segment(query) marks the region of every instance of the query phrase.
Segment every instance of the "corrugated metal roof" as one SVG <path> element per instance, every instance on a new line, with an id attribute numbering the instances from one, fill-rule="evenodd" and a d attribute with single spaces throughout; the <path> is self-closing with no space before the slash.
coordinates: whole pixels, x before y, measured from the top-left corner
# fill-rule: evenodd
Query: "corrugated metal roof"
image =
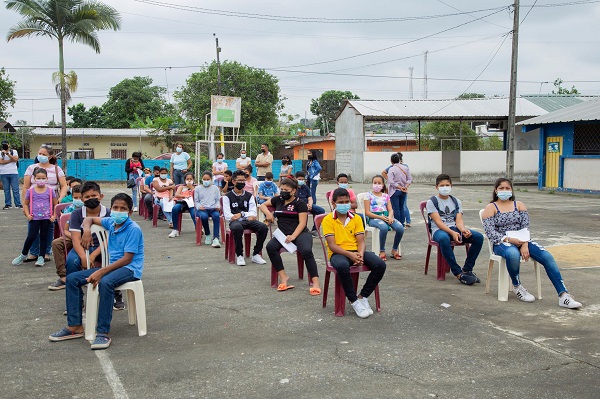
<path id="1" fill-rule="evenodd" d="M 555 111 L 561 109 L 586 101 L 590 99 L 597 99 L 597 96 L 564 95 L 547 95 L 522 95 L 521 97 L 525 98 L 535 104 L 539 106 L 549 112 Z"/>
<path id="2" fill-rule="evenodd" d="M 91 128 L 67 128 L 67 136 L 102 136 L 125 137 L 139 137 L 140 133 L 145 138 L 150 130 L 142 129 L 113 129 Z M 52 136 L 61 136 L 62 133 L 61 128 L 35 128 L 32 133 L 35 135 Z"/>
<path id="3" fill-rule="evenodd" d="M 476 120 L 483 120 L 506 119 L 508 115 L 509 102 L 508 98 L 485 98 L 487 99 L 445 100 L 348 100 L 346 106 L 351 106 L 368 120 Z M 547 111 L 524 98 L 517 98 L 516 117 L 531 117 L 546 114 Z"/>
<path id="4" fill-rule="evenodd" d="M 543 115 L 517 123 L 517 125 L 534 125 L 555 123 L 585 121 L 596 121 L 600 120 L 600 100 L 596 99 L 587 101 Z"/>

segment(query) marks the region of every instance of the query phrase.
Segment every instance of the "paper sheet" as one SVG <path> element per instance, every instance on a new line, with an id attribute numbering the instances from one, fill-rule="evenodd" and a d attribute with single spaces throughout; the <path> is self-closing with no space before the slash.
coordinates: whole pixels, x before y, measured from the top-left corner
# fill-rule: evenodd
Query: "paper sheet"
<path id="1" fill-rule="evenodd" d="M 523 228 L 523 229 L 516 231 L 507 231 L 506 234 L 509 238 L 515 238 L 521 241 L 525 242 L 530 240 L 530 233 L 528 229 L 527 228 Z"/>
<path id="2" fill-rule="evenodd" d="M 167 201 L 164 199 L 160 200 L 163 202 L 163 207 L 162 205 L 163 212 L 172 212 L 173 207 L 175 203 L 172 199 L 172 201 Z"/>
<path id="3" fill-rule="evenodd" d="M 290 242 L 291 243 L 286 243 L 285 241 L 287 236 L 279 229 L 276 229 L 273 233 L 273 237 L 276 238 L 289 253 L 295 253 L 297 249 L 296 245 Z"/>
<path id="4" fill-rule="evenodd" d="M 185 199 L 185 201 L 187 204 L 189 208 L 194 208 L 194 199 L 191 197 L 189 197 Z"/>

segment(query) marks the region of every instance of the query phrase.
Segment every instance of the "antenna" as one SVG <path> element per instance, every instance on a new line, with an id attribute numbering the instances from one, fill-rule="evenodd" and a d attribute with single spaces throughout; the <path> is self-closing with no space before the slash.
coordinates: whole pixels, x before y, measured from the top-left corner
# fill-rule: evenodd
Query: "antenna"
<path id="1" fill-rule="evenodd" d="M 428 97 L 427 78 L 427 62 L 428 50 L 426 50 L 424 54 L 424 99 L 427 99 Z"/>
<path id="2" fill-rule="evenodd" d="M 412 67 L 409 67 L 409 77 L 410 75 L 409 82 L 409 99 L 413 99 L 413 73 L 414 67 L 410 66 Z"/>

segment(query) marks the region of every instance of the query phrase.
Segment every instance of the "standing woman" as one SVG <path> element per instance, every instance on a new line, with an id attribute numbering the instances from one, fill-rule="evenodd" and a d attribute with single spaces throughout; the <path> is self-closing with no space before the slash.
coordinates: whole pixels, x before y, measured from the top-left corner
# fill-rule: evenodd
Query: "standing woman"
<path id="1" fill-rule="evenodd" d="M 142 172 L 144 169 L 144 165 L 141 159 L 141 152 L 133 152 L 131 158 L 126 161 L 125 167 L 125 171 L 127 175 L 127 180 L 132 179 L 136 179 L 142 176 Z M 133 212 L 136 212 L 138 209 L 138 203 L 139 199 L 138 194 L 138 187 L 136 183 L 135 185 L 131 187 L 132 191 L 133 206 Z"/>
<path id="2" fill-rule="evenodd" d="M 280 185 L 280 196 L 273 197 L 260 205 L 260 209 L 265 215 L 266 223 L 273 223 L 276 216 L 278 221 L 277 226 L 286 237 L 285 243 L 294 243 L 303 259 L 313 284 L 309 291 L 310 295 L 318 295 L 322 293 L 319 284 L 317 265 L 312 250 L 312 236 L 307 229 L 308 207 L 306 203 L 296 197 L 298 185 L 294 179 L 284 178 Z M 276 238 L 272 238 L 267 245 L 266 249 L 273 266 L 277 272 L 281 282 L 278 286 L 278 291 L 284 291 L 295 287 L 287 284 L 289 277 L 285 272 L 282 259 L 279 251 L 283 246 Z M 269 211 L 268 207 L 276 208 L 274 215 Z"/>
<path id="3" fill-rule="evenodd" d="M 313 204 L 317 204 L 316 196 L 316 192 L 319 180 L 321 179 L 320 174 L 322 168 L 318 160 L 316 151 L 311 151 L 308 156 L 307 171 L 308 183 L 310 187 L 311 192 L 311 196 L 313 200 Z"/>
<path id="4" fill-rule="evenodd" d="M 554 258 L 543 246 L 532 240 L 524 241 L 507 236 L 507 232 L 529 229 L 530 223 L 528 212 L 524 204 L 519 201 L 515 201 L 511 179 L 499 178 L 495 183 L 491 203 L 487 205 L 482 215 L 483 224 L 487 237 L 493 245 L 493 253 L 506 259 L 506 266 L 513 285 L 513 291 L 521 301 L 532 302 L 536 299 L 521 284 L 519 276 L 521 258 L 526 261 L 531 258 L 543 265 L 549 278 L 557 291 L 559 306 L 571 309 L 579 308 L 583 305 L 571 297 L 565 286 L 560 272 Z"/>
<path id="5" fill-rule="evenodd" d="M 388 172 L 388 190 L 390 195 L 393 212 L 399 219 L 399 220 L 403 225 L 403 218 L 404 206 L 407 198 L 408 188 L 412 182 L 412 177 L 409 168 L 405 165 L 400 163 L 401 157 L 399 153 L 395 153 L 390 158 L 392 165 Z"/>
<path id="6" fill-rule="evenodd" d="M 171 156 L 170 163 L 170 175 L 172 178 L 175 185 L 184 184 L 184 175 L 191 169 L 192 165 L 192 161 L 190 155 L 186 152 L 183 151 L 183 145 L 180 143 L 176 143 L 176 152 Z"/>
<path id="7" fill-rule="evenodd" d="M 236 170 L 243 170 L 249 165 L 251 165 L 251 159 L 247 157 L 246 149 L 242 149 L 240 152 L 240 157 L 236 159 Z"/>

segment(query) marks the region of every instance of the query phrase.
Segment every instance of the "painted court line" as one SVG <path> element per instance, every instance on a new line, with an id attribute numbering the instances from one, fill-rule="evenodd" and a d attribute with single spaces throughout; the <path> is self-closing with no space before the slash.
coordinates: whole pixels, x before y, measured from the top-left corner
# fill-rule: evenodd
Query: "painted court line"
<path id="1" fill-rule="evenodd" d="M 115 399 L 128 399 L 128 396 L 121 382 L 119 377 L 116 372 L 110 359 L 105 351 L 94 351 L 99 360 L 108 382 L 113 392 Z"/>

